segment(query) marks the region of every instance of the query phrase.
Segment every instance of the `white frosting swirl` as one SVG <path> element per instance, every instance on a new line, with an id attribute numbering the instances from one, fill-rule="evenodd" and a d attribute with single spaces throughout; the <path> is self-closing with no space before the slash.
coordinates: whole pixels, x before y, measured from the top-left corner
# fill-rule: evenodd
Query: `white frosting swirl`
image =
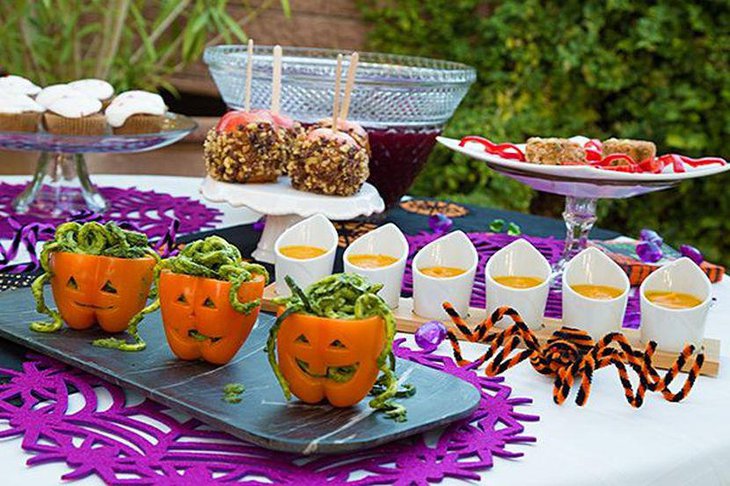
<path id="1" fill-rule="evenodd" d="M 41 90 L 35 98 L 36 102 L 45 107 L 49 106 L 58 99 L 70 96 L 79 96 L 80 94 L 78 91 L 65 84 L 56 84 L 45 87 Z"/>
<path id="2" fill-rule="evenodd" d="M 112 85 L 106 81 L 99 79 L 88 78 L 90 79 L 82 79 L 68 83 L 69 87 L 80 92 L 85 95 L 95 98 L 101 101 L 107 100 L 112 97 L 114 93 L 114 89 Z"/>
<path id="3" fill-rule="evenodd" d="M 22 94 L 32 96 L 40 92 L 41 88 L 36 85 L 26 78 L 14 75 L 7 75 L 9 76 L 0 77 L 0 91 L 11 94 Z"/>
<path id="4" fill-rule="evenodd" d="M 150 115 L 164 115 L 168 109 L 160 96 L 155 94 L 141 91 L 130 91 L 117 96 L 107 108 L 105 112 L 107 123 L 111 126 L 117 128 L 123 126 L 129 117 L 139 114 Z"/>
<path id="5" fill-rule="evenodd" d="M 162 107 L 165 109 L 167 108 L 162 97 L 155 93 L 139 90 L 130 90 L 122 93 L 116 96 L 112 103 L 118 102 L 124 100 L 133 100 L 144 101 L 151 105 L 154 105 Z"/>
<path id="6" fill-rule="evenodd" d="M 80 118 L 100 112 L 102 106 L 101 102 L 97 99 L 79 94 L 63 97 L 57 99 L 47 107 L 48 110 L 66 118 Z"/>
<path id="7" fill-rule="evenodd" d="M 21 94 L 0 94 L 0 113 L 7 114 L 17 114 L 29 112 L 37 112 L 39 113 L 44 111 L 44 107 L 36 102 L 28 96 Z"/>

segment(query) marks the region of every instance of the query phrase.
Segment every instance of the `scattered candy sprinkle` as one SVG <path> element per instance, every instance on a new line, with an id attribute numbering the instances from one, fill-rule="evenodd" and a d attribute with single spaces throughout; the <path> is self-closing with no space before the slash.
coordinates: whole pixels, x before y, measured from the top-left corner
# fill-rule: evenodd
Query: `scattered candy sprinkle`
<path id="1" fill-rule="evenodd" d="M 679 249 L 682 256 L 690 258 L 693 261 L 698 265 L 702 265 L 704 258 L 702 254 L 697 248 L 686 244 L 682 244 Z"/>
<path id="2" fill-rule="evenodd" d="M 640 240 L 653 242 L 659 246 L 663 245 L 663 239 L 656 231 L 649 229 L 642 229 L 640 232 Z"/>
<path id="3" fill-rule="evenodd" d="M 656 242 L 652 241 L 642 241 L 637 244 L 636 248 L 636 252 L 640 259 L 644 262 L 650 263 L 654 263 L 660 260 L 663 255 L 663 251 L 661 247 Z"/>
<path id="4" fill-rule="evenodd" d="M 453 223 L 452 219 L 441 213 L 437 213 L 430 216 L 428 220 L 429 226 L 433 233 L 441 234 L 442 233 L 447 233 L 453 227 Z"/>

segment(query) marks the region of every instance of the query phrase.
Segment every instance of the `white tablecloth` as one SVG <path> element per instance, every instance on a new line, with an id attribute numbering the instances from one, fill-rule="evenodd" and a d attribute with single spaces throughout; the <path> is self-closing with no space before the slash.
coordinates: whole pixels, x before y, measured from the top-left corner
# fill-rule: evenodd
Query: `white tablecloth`
<path id="1" fill-rule="evenodd" d="M 727 345 L 730 341 L 730 283 L 726 282 L 713 286 L 717 303 L 710 311 L 707 335 L 724 340 L 720 375 L 716 378 L 700 377 L 689 398 L 677 405 L 650 394 L 641 409 L 635 410 L 627 404 L 614 369 L 604 369 L 595 374 L 593 389 L 587 406 L 579 408 L 570 400 L 560 407 L 552 402 L 552 381 L 535 373 L 527 362 L 506 373 L 506 383 L 512 387 L 514 396 L 529 396 L 535 400 L 531 406 L 522 407 L 525 412 L 540 415 L 540 422 L 528 423 L 525 434 L 538 437 L 534 445 L 509 447 L 526 453 L 522 459 L 512 460 L 495 459 L 494 468 L 483 475 L 484 482 L 494 485 L 704 485 L 730 485 L 730 356 Z M 20 438 L 0 441 L 0 468 L 3 472 L 3 485 L 55 484 L 67 468 L 63 463 L 26 468 L 25 462 L 29 456 L 20 449 Z M 98 185 L 135 186 L 141 189 L 154 189 L 197 198 L 199 179 L 175 177 L 133 176 L 95 176 Z M 225 211 L 221 227 L 254 221 L 258 216 L 246 210 L 214 205 Z M 478 354 L 482 346 L 466 343 L 464 347 L 467 359 Z M 19 182 L 23 178 L 0 176 L 0 181 Z M 78 484 L 99 484 L 98 478 L 90 478 Z M 443 344 L 438 352 L 450 353 L 449 344 Z"/>

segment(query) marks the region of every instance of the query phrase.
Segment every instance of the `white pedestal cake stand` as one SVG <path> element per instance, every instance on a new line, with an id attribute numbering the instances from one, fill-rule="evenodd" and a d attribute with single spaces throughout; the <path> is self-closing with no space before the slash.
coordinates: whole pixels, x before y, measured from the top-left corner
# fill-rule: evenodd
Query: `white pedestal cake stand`
<path id="1" fill-rule="evenodd" d="M 234 207 L 247 207 L 266 216 L 266 225 L 253 256 L 256 260 L 274 264 L 274 244 L 281 233 L 296 223 L 308 217 L 319 213 L 331 220 L 348 220 L 381 212 L 385 209 L 383 200 L 373 185 L 365 183 L 358 193 L 350 197 L 328 196 L 299 191 L 291 187 L 289 179 L 285 177 L 275 183 L 257 184 L 240 184 L 220 182 L 206 176 L 199 190 L 205 199 L 218 203 L 226 202 Z"/>

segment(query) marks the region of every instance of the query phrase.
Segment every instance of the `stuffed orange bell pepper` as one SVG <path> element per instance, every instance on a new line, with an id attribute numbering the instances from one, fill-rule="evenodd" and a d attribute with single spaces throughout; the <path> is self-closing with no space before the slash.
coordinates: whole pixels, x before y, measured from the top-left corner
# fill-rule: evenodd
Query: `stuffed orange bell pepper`
<path id="1" fill-rule="evenodd" d="M 260 300 L 269 275 L 262 266 L 243 262 L 239 250 L 220 237 L 213 236 L 188 244 L 177 256 L 162 261 L 158 286 L 160 307 L 166 336 L 171 349 L 178 358 L 186 360 L 200 359 L 215 364 L 224 364 L 230 361 L 246 340 L 259 314 Z"/>
<path id="2" fill-rule="evenodd" d="M 281 305 L 276 322 L 270 332 L 267 348 L 270 363 L 287 399 L 293 394 L 306 403 L 318 403 L 324 400 L 337 407 L 348 407 L 356 404 L 369 394 L 376 395 L 369 404 L 372 408 L 384 410 L 387 416 L 400 421 L 405 420 L 405 407 L 392 399 L 411 396 L 415 390 L 408 385 L 399 392 L 394 368 L 396 364 L 392 354 L 392 343 L 395 332 L 395 323 L 391 310 L 376 293 L 381 285 L 370 285 L 362 276 L 351 274 L 337 274 L 322 279 L 303 291 L 290 278 L 286 279 L 293 296 L 276 301 Z"/>
<path id="3" fill-rule="evenodd" d="M 38 311 L 47 314 L 53 319 L 50 323 L 36 322 L 31 325 L 32 330 L 40 332 L 52 332 L 60 329 L 63 321 L 72 329 L 87 329 L 97 323 L 105 332 L 117 333 L 127 330 L 132 323 L 131 334 L 137 339 L 133 318 L 144 308 L 153 280 L 155 266 L 159 258 L 149 246 L 145 234 L 123 230 L 112 222 L 103 225 L 93 222 L 82 224 L 72 222 L 59 225 L 53 239 L 44 245 L 41 255 L 41 265 L 45 272 L 34 282 L 32 289 L 37 302 Z M 58 311 L 46 307 L 42 288 L 48 281 L 51 285 L 52 292 Z M 128 350 L 136 350 L 139 346 L 132 345 Z"/>

